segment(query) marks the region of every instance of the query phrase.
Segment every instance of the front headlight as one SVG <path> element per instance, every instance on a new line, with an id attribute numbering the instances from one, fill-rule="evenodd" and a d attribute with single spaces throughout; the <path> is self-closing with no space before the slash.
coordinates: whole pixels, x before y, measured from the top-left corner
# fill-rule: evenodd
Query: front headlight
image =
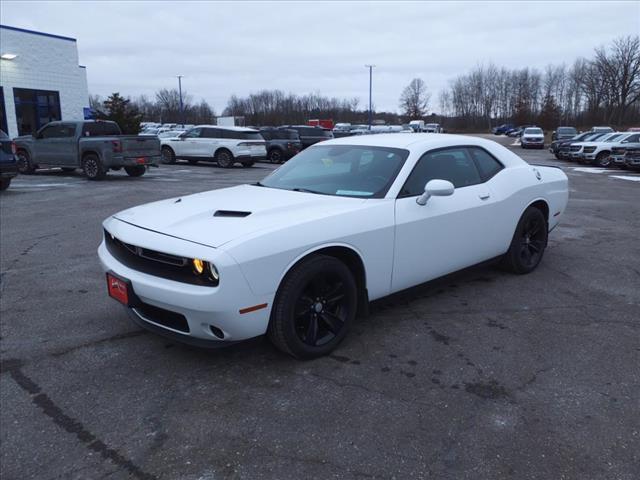
<path id="1" fill-rule="evenodd" d="M 195 258 L 191 260 L 193 273 L 198 276 L 206 280 L 210 285 L 217 286 L 219 282 L 219 273 L 216 267 L 212 263 Z"/>

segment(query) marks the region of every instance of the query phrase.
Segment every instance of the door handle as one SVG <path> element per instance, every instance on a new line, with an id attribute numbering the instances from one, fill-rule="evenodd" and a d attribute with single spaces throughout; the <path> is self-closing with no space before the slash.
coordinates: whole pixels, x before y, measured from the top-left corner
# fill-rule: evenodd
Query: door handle
<path id="1" fill-rule="evenodd" d="M 486 200 L 486 199 L 490 198 L 490 193 L 487 192 L 479 194 L 479 198 L 482 200 Z"/>

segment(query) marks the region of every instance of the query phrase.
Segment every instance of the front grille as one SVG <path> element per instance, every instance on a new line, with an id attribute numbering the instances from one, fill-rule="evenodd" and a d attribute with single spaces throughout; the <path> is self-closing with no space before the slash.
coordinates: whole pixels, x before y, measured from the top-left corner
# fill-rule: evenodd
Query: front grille
<path id="1" fill-rule="evenodd" d="M 216 282 L 206 275 L 198 275 L 193 272 L 190 259 L 136 246 L 122 241 L 105 230 L 104 236 L 107 249 L 119 262 L 132 269 L 144 273 L 184 283 L 203 286 L 217 286 Z"/>
<path id="2" fill-rule="evenodd" d="M 145 319 L 154 323 L 185 333 L 189 333 L 190 331 L 188 323 L 184 315 L 161 308 L 144 303 L 140 303 L 133 308 Z"/>
<path id="3" fill-rule="evenodd" d="M 633 158 L 640 157 L 640 149 L 627 149 L 625 155 L 626 158 Z"/>
<path id="4" fill-rule="evenodd" d="M 576 152 L 580 151 L 582 147 L 578 145 L 573 145 L 570 147 L 570 151 L 572 152 Z"/>
<path id="5" fill-rule="evenodd" d="M 612 150 L 612 154 L 615 155 L 620 155 L 624 154 L 625 150 L 625 148 L 623 147 L 613 147 Z"/>

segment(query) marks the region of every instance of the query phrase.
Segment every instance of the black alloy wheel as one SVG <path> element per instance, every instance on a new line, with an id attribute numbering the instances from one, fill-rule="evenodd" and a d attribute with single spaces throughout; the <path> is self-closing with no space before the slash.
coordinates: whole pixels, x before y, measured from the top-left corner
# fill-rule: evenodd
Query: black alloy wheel
<path id="1" fill-rule="evenodd" d="M 538 265 L 542 258 L 547 244 L 548 234 L 547 220 L 541 210 L 535 207 L 529 207 L 523 214 L 516 228 L 509 250 L 503 260 L 504 266 L 515 273 L 523 274 L 532 272 Z"/>
<path id="2" fill-rule="evenodd" d="M 104 179 L 106 175 L 106 171 L 97 155 L 93 154 L 87 154 L 83 160 L 82 166 L 85 176 L 90 180 L 100 180 Z"/>
<path id="3" fill-rule="evenodd" d="M 161 162 L 164 164 L 173 164 L 176 162 L 176 158 L 174 153 L 172 149 L 169 147 L 162 147 L 161 152 Z"/>
<path id="4" fill-rule="evenodd" d="M 357 287 L 353 275 L 347 266 L 337 258 L 323 255 L 318 255 L 301 262 L 284 279 L 277 293 L 268 330 L 270 339 L 280 350 L 295 357 L 309 359 L 328 354 L 339 344 L 346 334 L 350 325 L 355 318 L 357 307 Z"/>
<path id="5" fill-rule="evenodd" d="M 604 168 L 609 167 L 611 163 L 610 154 L 610 153 L 606 151 L 601 151 L 597 156 L 595 162 L 597 166 Z"/>
<path id="6" fill-rule="evenodd" d="M 282 153 L 278 148 L 274 148 L 268 152 L 268 160 L 272 163 L 280 163 L 283 161 L 283 157 Z"/>

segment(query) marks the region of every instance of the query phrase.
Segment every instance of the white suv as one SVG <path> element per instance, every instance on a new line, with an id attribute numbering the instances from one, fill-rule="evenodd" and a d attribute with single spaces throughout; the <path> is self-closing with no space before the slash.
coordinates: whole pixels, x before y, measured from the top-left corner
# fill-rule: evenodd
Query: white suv
<path id="1" fill-rule="evenodd" d="M 177 137 L 161 139 L 162 163 L 175 163 L 176 159 L 184 159 L 192 163 L 196 163 L 201 160 L 215 161 L 220 167 L 229 168 L 236 163 L 240 163 L 246 167 L 252 166 L 256 161 L 266 159 L 266 143 L 258 131 L 253 129 L 236 127 L 224 127 L 212 125 L 200 125 L 185 132 Z"/>

